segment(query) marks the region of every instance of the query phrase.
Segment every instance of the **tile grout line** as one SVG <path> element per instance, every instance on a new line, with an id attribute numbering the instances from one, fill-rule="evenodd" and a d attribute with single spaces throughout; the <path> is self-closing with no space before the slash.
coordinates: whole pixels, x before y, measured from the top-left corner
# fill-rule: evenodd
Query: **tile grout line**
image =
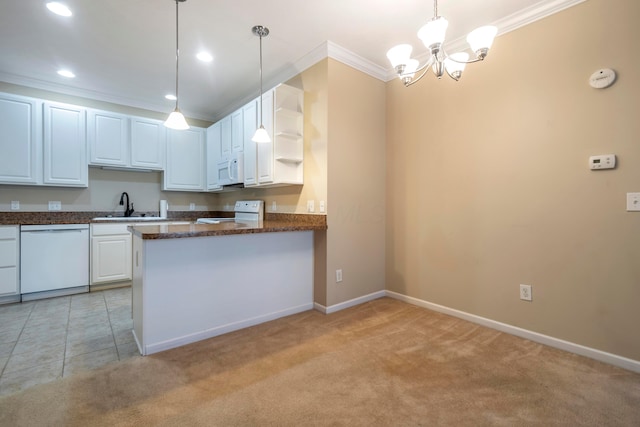
<path id="1" fill-rule="evenodd" d="M 13 345 L 6 362 L 5 363 L 0 372 L 0 379 L 1 379 L 5 372 L 6 367 L 8 366 L 14 351 L 23 333 L 36 305 L 37 304 L 32 304 L 32 305 L 29 311 L 26 319 L 24 322 L 16 340 Z"/>
<path id="2" fill-rule="evenodd" d="M 116 350 L 116 354 L 119 362 L 121 360 L 120 355 L 120 354 L 117 343 L 115 339 L 115 334 L 109 311 L 108 303 L 104 297 L 104 292 L 103 294 L 103 298 L 104 298 L 105 302 L 105 306 L 107 313 L 107 317 L 109 322 L 109 326 L 111 331 L 113 342 Z"/>
<path id="3" fill-rule="evenodd" d="M 64 346 L 63 359 L 62 369 L 61 374 L 61 378 L 64 378 L 64 374 L 66 367 L 67 363 L 67 359 L 66 355 L 68 339 L 70 319 L 72 303 L 72 297 L 74 296 L 70 296 L 69 301 L 69 306 L 67 314 L 67 318 L 65 330 Z"/>

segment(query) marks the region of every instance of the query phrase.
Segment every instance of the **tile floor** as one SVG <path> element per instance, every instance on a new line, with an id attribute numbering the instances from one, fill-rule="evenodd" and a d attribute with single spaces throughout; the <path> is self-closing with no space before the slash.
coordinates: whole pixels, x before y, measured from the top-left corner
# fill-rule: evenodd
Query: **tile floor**
<path id="1" fill-rule="evenodd" d="M 131 305 L 131 288 L 115 289 L 0 306 L 0 395 L 10 394 L 38 384 L 45 383 L 83 371 L 94 369 L 113 362 L 139 356 L 132 332 Z"/>

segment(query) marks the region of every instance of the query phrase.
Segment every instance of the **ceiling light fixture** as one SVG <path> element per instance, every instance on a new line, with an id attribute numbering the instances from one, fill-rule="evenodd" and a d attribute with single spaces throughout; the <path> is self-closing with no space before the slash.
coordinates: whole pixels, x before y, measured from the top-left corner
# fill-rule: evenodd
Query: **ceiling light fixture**
<path id="1" fill-rule="evenodd" d="M 48 2 L 47 4 L 46 2 L 46 7 L 52 12 L 56 14 L 61 16 L 68 17 L 72 16 L 72 13 L 70 9 L 65 5 L 61 3 L 57 2 Z"/>
<path id="2" fill-rule="evenodd" d="M 175 0 L 176 6 L 176 61 L 175 98 L 176 102 L 174 111 L 172 112 L 164 123 L 165 126 L 172 129 L 181 130 L 185 130 L 190 128 L 184 116 L 180 111 L 178 105 L 178 87 L 179 65 L 179 58 L 178 17 L 178 6 L 179 2 L 184 2 L 187 0 Z"/>
<path id="3" fill-rule="evenodd" d="M 68 78 L 74 78 L 76 77 L 74 73 L 71 71 L 66 69 L 62 69 L 57 72 L 60 76 L 62 76 Z"/>
<path id="4" fill-rule="evenodd" d="M 207 53 L 209 52 L 201 51 L 203 52 L 200 52 L 196 55 L 197 59 L 203 62 L 212 62 L 213 58 L 211 54 Z"/>
<path id="5" fill-rule="evenodd" d="M 260 41 L 260 125 L 251 140 L 257 143 L 267 143 L 271 142 L 271 139 L 263 124 L 263 81 L 262 58 L 262 38 L 268 36 L 269 32 L 268 28 L 259 25 L 253 27 L 252 30 L 253 34 L 259 37 Z"/>
<path id="6" fill-rule="evenodd" d="M 425 64 L 419 68 L 419 60 L 409 58 L 413 47 L 408 44 L 402 44 L 394 47 L 387 52 L 387 56 L 403 84 L 408 87 L 421 79 L 428 71 L 430 67 L 439 80 L 445 72 L 453 79 L 459 81 L 466 64 L 481 61 L 485 59 L 497 33 L 497 28 L 493 26 L 485 26 L 477 28 L 467 35 L 467 41 L 476 56 L 475 60 L 469 60 L 469 54 L 465 52 L 459 52 L 448 55 L 443 47 L 448 21 L 444 18 L 438 15 L 437 0 L 434 0 L 434 17 L 418 31 L 417 35 L 429 50 L 431 55 Z M 422 72 L 418 77 L 414 79 L 415 74 Z"/>

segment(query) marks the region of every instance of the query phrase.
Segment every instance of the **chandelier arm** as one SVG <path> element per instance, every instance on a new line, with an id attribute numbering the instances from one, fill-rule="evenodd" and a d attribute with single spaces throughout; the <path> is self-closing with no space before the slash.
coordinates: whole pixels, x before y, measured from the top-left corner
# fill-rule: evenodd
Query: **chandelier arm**
<path id="1" fill-rule="evenodd" d="M 399 78 L 404 78 L 408 77 L 412 74 L 420 73 L 421 72 L 426 69 L 427 72 L 429 68 L 433 63 L 433 54 L 426 63 L 412 72 L 406 73 L 398 73 Z M 420 77 L 422 77 L 423 73 Z"/>
<path id="2" fill-rule="evenodd" d="M 411 81 L 404 81 L 405 88 L 406 87 L 408 87 L 416 83 L 422 79 L 428 72 L 430 68 L 431 63 L 430 63 L 421 68 L 425 69 L 424 70 L 416 79 L 412 79 Z"/>
<path id="3" fill-rule="evenodd" d="M 446 57 L 446 58 L 454 62 L 464 64 L 469 64 L 479 62 L 484 60 L 484 57 L 477 58 L 470 60 L 464 61 L 460 61 L 453 58 L 449 56 Z"/>

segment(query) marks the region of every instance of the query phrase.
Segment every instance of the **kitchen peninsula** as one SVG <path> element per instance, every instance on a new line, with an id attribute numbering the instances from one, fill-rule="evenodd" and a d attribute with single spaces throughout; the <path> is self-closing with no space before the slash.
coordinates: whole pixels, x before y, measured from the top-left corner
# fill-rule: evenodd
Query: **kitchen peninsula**
<path id="1" fill-rule="evenodd" d="M 133 233 L 133 317 L 135 338 L 141 354 L 148 355 L 313 308 L 313 236 L 315 231 L 326 230 L 326 216 L 279 215 L 259 222 L 230 221 L 217 224 L 161 225 L 145 225 L 129 227 Z"/>

